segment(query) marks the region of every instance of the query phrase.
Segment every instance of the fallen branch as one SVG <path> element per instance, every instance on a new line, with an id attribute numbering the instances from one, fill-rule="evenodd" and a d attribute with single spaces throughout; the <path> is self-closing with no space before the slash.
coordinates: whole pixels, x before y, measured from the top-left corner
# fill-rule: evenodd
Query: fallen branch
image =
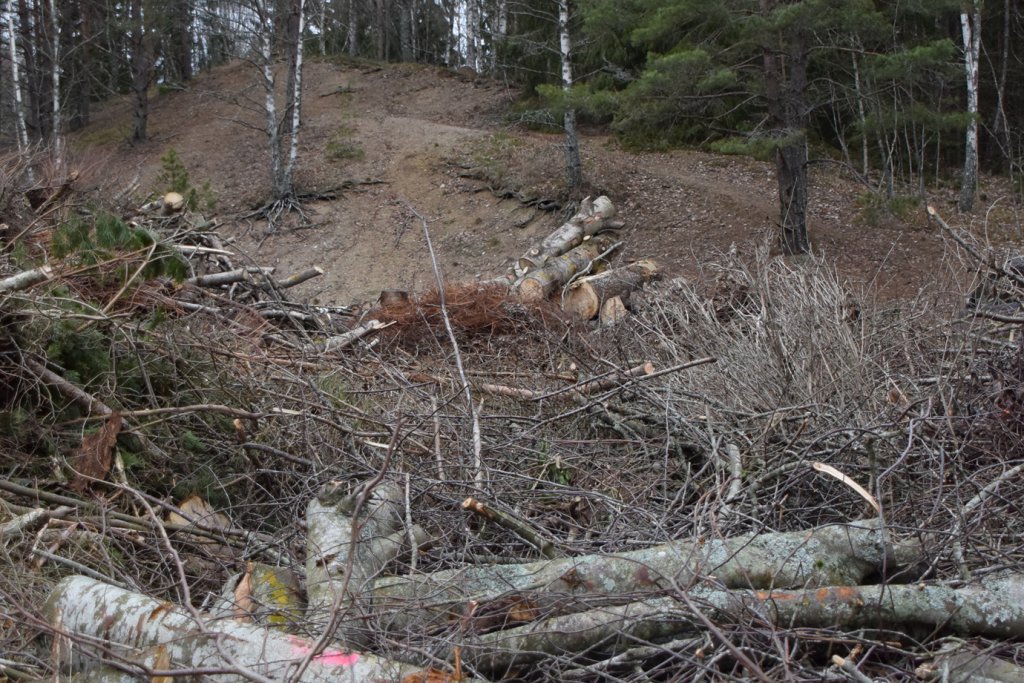
<path id="1" fill-rule="evenodd" d="M 30 288 L 36 284 L 43 282 L 51 278 L 54 272 L 52 266 L 44 265 L 39 267 L 24 271 L 0 280 L 0 293 L 7 292 L 19 291 Z"/>
<path id="2" fill-rule="evenodd" d="M 218 272 L 194 277 L 185 280 L 183 283 L 200 287 L 219 287 L 224 285 L 242 282 L 252 282 L 254 274 L 268 275 L 273 272 L 274 268 L 270 267 L 261 267 L 249 266 L 228 271 Z"/>
<path id="3" fill-rule="evenodd" d="M 345 348 L 366 336 L 372 333 L 388 327 L 390 323 L 386 324 L 374 319 L 360 325 L 342 334 L 330 337 L 320 344 L 315 344 L 307 345 L 304 350 L 308 353 L 328 353 Z"/>
<path id="4" fill-rule="evenodd" d="M 925 552 L 917 541 L 893 542 L 874 520 L 843 525 L 822 526 L 808 531 L 746 535 L 725 539 L 686 539 L 634 551 L 609 555 L 594 555 L 521 564 L 458 568 L 422 576 L 389 577 L 378 580 L 373 588 L 382 621 L 392 630 L 420 630 L 466 613 L 468 603 L 475 602 L 483 605 L 507 595 L 526 591 L 557 596 L 601 596 L 614 602 L 633 592 L 649 592 L 667 589 L 676 583 L 687 585 L 709 578 L 728 588 L 761 588 L 842 585 L 856 585 L 884 567 L 889 570 L 922 564 Z"/>
<path id="5" fill-rule="evenodd" d="M 523 520 L 512 515 L 489 506 L 473 497 L 469 497 L 464 500 L 462 504 L 463 509 L 474 513 L 511 531 L 534 547 L 549 559 L 555 559 L 563 556 L 549 539 L 545 539 L 531 526 Z"/>
<path id="6" fill-rule="evenodd" d="M 717 590 L 698 588 L 688 589 L 689 600 L 713 623 L 741 623 L 751 620 L 789 628 L 840 628 L 846 630 L 882 627 L 889 629 L 920 627 L 966 635 L 997 637 L 1024 637 L 1024 575 L 1012 575 L 961 588 L 933 585 L 835 586 L 793 591 Z M 462 657 L 484 672 L 501 671 L 538 662 L 548 656 L 591 651 L 596 645 L 605 651 L 642 641 L 656 641 L 704 631 L 703 620 L 682 601 L 669 597 L 634 602 L 549 618 L 511 629 L 486 634 L 460 644 Z"/>

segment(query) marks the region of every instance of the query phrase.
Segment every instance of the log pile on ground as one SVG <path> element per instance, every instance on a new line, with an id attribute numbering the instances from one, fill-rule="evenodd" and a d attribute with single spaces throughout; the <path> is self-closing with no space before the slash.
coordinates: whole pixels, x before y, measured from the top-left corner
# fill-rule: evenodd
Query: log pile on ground
<path id="1" fill-rule="evenodd" d="M 659 276 L 657 265 L 649 259 L 609 269 L 611 255 L 622 246 L 615 232 L 627 224 L 616 219 L 617 211 L 609 197 L 601 196 L 592 201 L 588 198 L 581 202 L 579 211 L 568 221 L 531 249 L 515 263 L 506 277 L 520 297 L 528 301 L 544 300 L 558 291 L 561 308 L 574 319 L 586 321 L 598 317 L 603 325 L 613 324 L 625 318 L 630 295 Z"/>
<path id="2" fill-rule="evenodd" d="M 78 676 L 109 681 L 193 676 L 213 681 L 358 679 L 396 681 L 925 680 L 1020 679 L 1024 631 L 1024 526 L 1012 524 L 1024 493 L 1024 366 L 1015 302 L 1024 299 L 1019 273 L 953 227 L 941 224 L 986 284 L 968 309 L 919 300 L 882 310 L 851 294 L 826 264 L 722 255 L 694 285 L 675 280 L 629 289 L 631 314 L 612 327 L 568 325 L 503 284 L 446 286 L 431 295 L 383 297 L 376 314 L 290 302 L 288 285 L 308 274 L 272 274 L 221 241 L 207 223 L 186 213 L 103 216 L 75 211 L 73 190 L 41 215 L 28 205 L 9 214 L 0 274 L 0 457 L 6 478 L 0 480 L 0 675 L 19 680 Z M 600 252 L 556 267 L 576 271 L 547 295 L 561 306 L 578 282 L 592 286 L 601 308 L 625 305 L 619 277 L 598 272 L 597 263 L 616 251 L 610 202 L 594 200 L 554 239 L 531 251 L 527 277 L 591 242 Z M 391 344 L 387 335 L 404 328 L 415 342 Z M 342 343 L 362 327 L 362 342 Z"/>

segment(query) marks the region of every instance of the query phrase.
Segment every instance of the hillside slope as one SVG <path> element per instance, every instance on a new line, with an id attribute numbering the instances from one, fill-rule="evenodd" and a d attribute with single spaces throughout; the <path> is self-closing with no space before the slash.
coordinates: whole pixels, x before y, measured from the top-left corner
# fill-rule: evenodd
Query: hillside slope
<path id="1" fill-rule="evenodd" d="M 159 95 L 152 105 L 149 142 L 131 146 L 121 139 L 131 115 L 127 102 L 108 104 L 76 139 L 78 149 L 103 158 L 105 179 L 121 186 L 137 178 L 142 191 L 158 189 L 159 158 L 171 146 L 177 151 L 197 184 L 208 180 L 219 201 L 221 231 L 237 239 L 257 261 L 291 271 L 310 265 L 321 265 L 328 274 L 305 286 L 302 297 L 342 303 L 374 299 L 381 288 L 426 288 L 433 282 L 417 215 L 426 216 L 448 278 L 493 277 L 534 240 L 559 225 L 559 215 L 526 207 L 516 200 L 497 198 L 477 176 L 532 197 L 558 197 L 562 178 L 560 137 L 506 125 L 504 112 L 517 93 L 496 82 L 461 79 L 441 70 L 418 65 L 341 65 L 313 61 L 306 74 L 299 184 L 302 192 L 327 193 L 344 186 L 334 200 L 307 203 L 311 225 L 266 236 L 265 226 L 229 218 L 260 204 L 268 184 L 256 72 L 249 64 L 236 63 L 202 75 L 185 91 Z M 712 254 L 736 246 L 747 253 L 770 237 L 777 212 L 771 163 L 695 152 L 637 153 L 624 151 L 609 136 L 591 135 L 582 140 L 589 191 L 609 194 L 626 222 L 622 259 L 655 257 L 669 273 L 694 277 Z M 941 270 L 945 249 L 937 229 L 928 225 L 922 208 L 911 211 L 902 222 L 889 217 L 865 221 L 859 206 L 866 191 L 837 165 L 815 165 L 812 171 L 810 230 L 815 249 L 836 261 L 841 274 L 855 283 L 874 283 L 884 298 L 912 296 Z M 1019 233 L 1019 220 L 1005 209 L 985 217 L 987 233 L 997 241 Z M 939 207 L 952 214 L 947 202 L 938 197 Z"/>

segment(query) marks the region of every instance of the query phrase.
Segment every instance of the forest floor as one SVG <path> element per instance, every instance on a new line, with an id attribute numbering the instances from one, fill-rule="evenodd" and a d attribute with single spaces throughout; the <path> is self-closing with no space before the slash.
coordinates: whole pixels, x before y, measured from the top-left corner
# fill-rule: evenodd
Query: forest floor
<path id="1" fill-rule="evenodd" d="M 341 304 L 375 300 L 381 288 L 424 290 L 434 283 L 418 215 L 426 218 L 447 279 L 494 278 L 535 241 L 561 224 L 561 214 L 532 208 L 515 199 L 503 199 L 487 189 L 498 188 L 535 199 L 559 198 L 563 181 L 561 137 L 510 123 L 509 108 L 518 93 L 497 81 L 467 78 L 425 65 L 311 62 L 306 70 L 298 183 L 300 192 L 333 197 L 308 201 L 305 226 L 294 220 L 270 235 L 264 223 L 232 218 L 262 204 L 268 188 L 267 157 L 257 72 L 241 61 L 200 75 L 185 90 L 159 94 L 153 98 L 147 143 L 129 144 L 125 138 L 132 116 L 128 99 L 104 105 L 72 142 L 100 185 L 123 188 L 136 181 L 141 193 L 159 190 L 160 156 L 174 147 L 197 186 L 208 181 L 216 199 L 219 228 L 260 264 L 276 266 L 281 276 L 317 264 L 327 272 L 296 293 L 302 299 Z M 624 223 L 622 259 L 654 258 L 669 276 L 700 277 L 701 265 L 734 246 L 743 254 L 770 243 L 778 213 L 771 163 L 693 151 L 639 153 L 625 150 L 609 134 L 583 134 L 582 148 L 588 193 L 610 195 Z M 839 164 L 812 165 L 810 219 L 811 243 L 855 289 L 867 283 L 881 300 L 910 297 L 945 280 L 950 250 L 936 226 L 929 224 L 922 203 L 910 203 L 896 214 L 871 204 L 869 190 Z M 1023 241 L 1020 209 L 995 179 L 985 179 L 981 202 L 974 216 L 956 216 L 953 183 L 928 198 L 948 220 L 1003 248 Z"/>

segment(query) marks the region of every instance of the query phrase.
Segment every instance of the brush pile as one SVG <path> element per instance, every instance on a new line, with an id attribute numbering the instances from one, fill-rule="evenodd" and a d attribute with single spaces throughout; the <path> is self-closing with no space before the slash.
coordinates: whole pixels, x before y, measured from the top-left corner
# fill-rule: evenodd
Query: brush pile
<path id="1" fill-rule="evenodd" d="M 419 296 L 391 292 L 372 308 L 307 305 L 287 298 L 293 284 L 318 273 L 274 274 L 218 238 L 216 224 L 166 198 L 150 211 L 93 209 L 72 188 L 32 205 L 7 188 L 0 197 L 3 243 L 0 261 L 0 500 L 0 674 L 18 680 L 90 672 L 107 680 L 192 674 L 215 680 L 522 680 L 959 680 L 1020 678 L 1024 629 L 1024 526 L 1013 524 L 1024 496 L 1024 361 L 1016 303 L 1024 298 L 1018 271 L 955 228 L 944 228 L 985 285 L 970 303 L 917 299 L 887 309 L 848 289 L 827 264 L 724 254 L 697 281 L 652 282 L 642 261 L 598 272 L 616 250 L 614 209 L 603 197 L 583 206 L 560 237 L 537 246 L 495 283 L 450 284 Z M 571 319 L 566 304 L 585 281 L 591 283 L 601 311 L 618 296 L 614 324 L 590 326 Z M 16 188 L 28 184 L 11 159 L 3 171 Z"/>

